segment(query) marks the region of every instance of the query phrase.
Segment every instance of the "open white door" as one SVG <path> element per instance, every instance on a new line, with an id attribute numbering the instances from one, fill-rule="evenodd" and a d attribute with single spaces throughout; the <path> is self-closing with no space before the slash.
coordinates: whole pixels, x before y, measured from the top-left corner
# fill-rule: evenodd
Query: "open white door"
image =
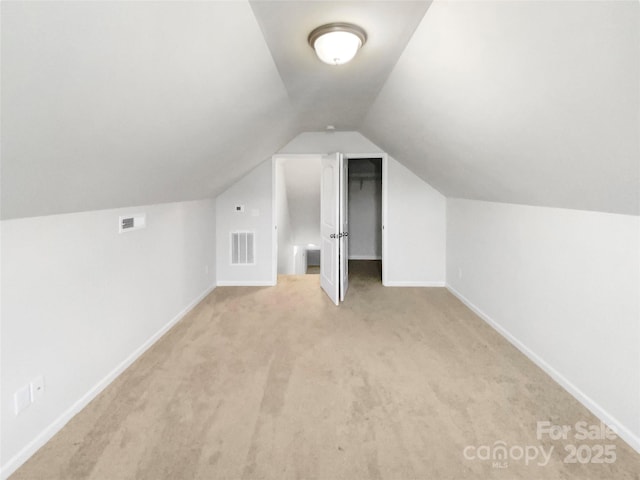
<path id="1" fill-rule="evenodd" d="M 339 158 L 340 168 L 340 181 L 339 212 L 340 220 L 339 247 L 340 267 L 339 271 L 340 283 L 340 300 L 344 301 L 348 286 L 348 247 L 349 243 L 348 232 L 348 159 L 344 158 Z"/>
<path id="2" fill-rule="evenodd" d="M 321 185 L 321 246 L 320 277 L 321 287 L 337 306 L 339 302 L 339 274 L 340 260 L 339 251 L 340 243 L 338 238 L 340 227 L 340 217 L 339 213 L 340 195 L 341 155 L 336 153 L 322 156 Z"/>

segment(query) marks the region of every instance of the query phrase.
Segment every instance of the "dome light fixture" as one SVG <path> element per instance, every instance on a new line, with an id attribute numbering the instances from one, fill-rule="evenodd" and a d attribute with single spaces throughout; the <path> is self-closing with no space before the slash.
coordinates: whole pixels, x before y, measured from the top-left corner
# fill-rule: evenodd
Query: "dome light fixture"
<path id="1" fill-rule="evenodd" d="M 330 23 L 316 28 L 309 34 L 308 41 L 310 45 L 315 51 L 319 59 L 327 64 L 334 65 L 342 65 L 352 60 L 360 48 L 366 43 L 367 37 L 366 32 L 360 27 L 356 25 L 347 23 Z"/>

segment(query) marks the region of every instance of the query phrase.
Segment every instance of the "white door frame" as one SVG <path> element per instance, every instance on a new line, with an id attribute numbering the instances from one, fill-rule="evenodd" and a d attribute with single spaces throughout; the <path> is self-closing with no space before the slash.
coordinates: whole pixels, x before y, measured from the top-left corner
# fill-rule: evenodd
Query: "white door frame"
<path id="1" fill-rule="evenodd" d="M 277 207 L 277 200 L 276 196 L 277 188 L 277 174 L 276 167 L 280 162 L 278 156 L 272 156 L 272 223 L 271 227 L 272 233 L 272 285 L 277 285 L 278 255 Z"/>
<path id="2" fill-rule="evenodd" d="M 386 223 L 388 208 L 388 157 L 386 153 L 381 153 L 362 153 L 354 154 L 352 153 L 344 154 L 344 158 L 349 159 L 380 158 L 382 159 L 382 201 L 381 224 L 382 232 L 381 236 L 382 246 L 382 258 L 381 262 L 382 268 L 382 284 L 387 287 L 387 275 L 385 265 L 385 259 L 388 258 L 387 251 L 387 232 Z"/>
<path id="3" fill-rule="evenodd" d="M 339 287 L 340 301 L 344 301 L 348 289 L 349 279 L 349 254 L 348 221 L 349 217 L 348 210 L 348 194 L 349 190 L 348 167 L 349 159 L 344 155 L 340 155 L 339 167 L 340 171 L 339 180 L 339 256 L 340 260 L 339 265 Z"/>

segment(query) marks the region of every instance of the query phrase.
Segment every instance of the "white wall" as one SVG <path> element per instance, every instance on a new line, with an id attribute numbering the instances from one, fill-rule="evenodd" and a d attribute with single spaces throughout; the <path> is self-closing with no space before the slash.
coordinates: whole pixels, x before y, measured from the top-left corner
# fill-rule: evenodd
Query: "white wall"
<path id="1" fill-rule="evenodd" d="M 349 182 L 348 186 L 349 254 L 349 259 L 380 259 L 382 255 L 382 160 L 378 161 L 377 168 L 368 160 L 361 160 L 351 159 L 349 163 Z"/>
<path id="2" fill-rule="evenodd" d="M 387 214 L 385 220 L 385 226 L 387 237 L 385 248 L 384 267 L 385 285 L 394 286 L 444 286 L 445 280 L 446 236 L 446 201 L 445 197 L 390 156 L 387 163 L 388 167 L 386 174 L 387 184 Z"/>
<path id="3" fill-rule="evenodd" d="M 633 216 L 454 199 L 447 199 L 447 280 L 451 289 L 505 335 L 604 421 L 618 427 L 619 435 L 640 451 L 640 223 L 640 218 Z"/>
<path id="4" fill-rule="evenodd" d="M 304 132 L 300 134 L 283 147 L 278 153 L 283 154 L 325 154 L 338 152 L 345 153 L 384 153 L 381 149 L 367 138 L 358 132 L 352 131 L 334 132 Z"/>
<path id="5" fill-rule="evenodd" d="M 284 173 L 286 184 L 286 193 L 288 197 L 293 242 L 298 245 L 305 245 L 309 244 L 320 245 L 320 209 L 321 155 L 302 155 L 289 157 L 284 160 Z"/>
<path id="6" fill-rule="evenodd" d="M 2 279 L 1 398 L 2 476 L 7 476 L 44 443 L 177 319 L 211 289 L 215 282 L 215 200 L 206 200 L 111 210 L 107 210 L 3 221 L 1 236 Z M 13 396 L 17 389 L 29 383 L 36 375 L 44 375 L 45 395 L 16 416 L 13 410 Z M 142 230 L 118 234 L 118 215 L 146 212 L 147 227 Z"/>
<path id="7" fill-rule="evenodd" d="M 216 261 L 218 285 L 273 285 L 276 280 L 277 267 L 273 261 L 274 229 L 273 206 L 272 198 L 273 190 L 273 180 L 272 159 L 267 159 L 216 198 Z M 234 231 L 254 231 L 256 248 L 255 265 L 231 265 L 230 233 Z M 236 213 L 235 205 L 245 205 L 245 213 Z"/>
<path id="8" fill-rule="evenodd" d="M 273 166 L 275 170 L 275 200 L 276 204 L 275 208 L 276 216 L 277 233 L 278 249 L 278 257 L 277 274 L 293 274 L 294 270 L 294 261 L 293 238 L 291 227 L 290 215 L 285 173 L 283 161 L 274 160 Z"/>

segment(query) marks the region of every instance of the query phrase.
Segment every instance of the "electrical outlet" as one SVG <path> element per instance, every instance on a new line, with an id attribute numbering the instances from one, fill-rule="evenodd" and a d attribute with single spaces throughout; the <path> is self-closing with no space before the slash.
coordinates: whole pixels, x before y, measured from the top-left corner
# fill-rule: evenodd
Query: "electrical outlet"
<path id="1" fill-rule="evenodd" d="M 459 267 L 458 270 L 458 278 L 461 279 L 463 278 L 463 272 L 461 267 Z"/>
<path id="2" fill-rule="evenodd" d="M 30 385 L 31 401 L 32 402 L 36 401 L 39 398 L 44 395 L 45 387 L 43 375 L 39 375 L 31 381 Z"/>
<path id="3" fill-rule="evenodd" d="M 30 385 L 26 385 L 21 388 L 15 392 L 14 397 L 14 409 L 15 415 L 17 415 L 31 404 L 32 400 L 31 399 Z"/>
<path id="4" fill-rule="evenodd" d="M 207 265 L 205 265 L 204 268 L 205 275 L 208 275 L 209 271 L 209 266 Z"/>

